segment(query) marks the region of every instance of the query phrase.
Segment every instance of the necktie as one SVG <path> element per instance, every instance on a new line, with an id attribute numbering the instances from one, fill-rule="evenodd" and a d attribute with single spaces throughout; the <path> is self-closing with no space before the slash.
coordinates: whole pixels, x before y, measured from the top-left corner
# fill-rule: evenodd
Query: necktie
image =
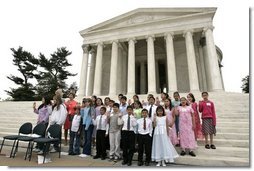
<path id="1" fill-rule="evenodd" d="M 127 129 L 129 132 L 130 128 L 130 116 L 128 116 L 127 125 Z"/>
<path id="2" fill-rule="evenodd" d="M 151 118 L 152 110 L 153 105 L 152 104 L 149 110 L 149 118 Z"/>
<path id="3" fill-rule="evenodd" d="M 145 131 L 146 129 L 146 119 L 144 117 L 143 128 Z"/>
<path id="4" fill-rule="evenodd" d="M 102 114 L 99 120 L 98 130 L 101 130 L 102 124 Z"/>

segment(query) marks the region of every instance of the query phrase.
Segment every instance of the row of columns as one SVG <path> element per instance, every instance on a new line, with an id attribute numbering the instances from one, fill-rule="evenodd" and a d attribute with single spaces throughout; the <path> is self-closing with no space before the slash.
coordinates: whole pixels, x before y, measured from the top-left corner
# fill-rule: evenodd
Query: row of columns
<path id="1" fill-rule="evenodd" d="M 214 91 L 223 90 L 223 85 L 221 81 L 221 77 L 219 69 L 217 55 L 213 37 L 212 28 L 208 27 L 204 29 L 204 33 L 206 38 L 207 50 L 208 57 L 204 61 L 206 69 L 206 75 L 210 82 L 210 91 Z M 97 43 L 96 63 L 94 56 L 91 58 L 91 62 L 88 86 L 88 95 L 94 94 L 95 95 L 101 95 L 102 81 L 102 75 L 103 43 Z M 190 91 L 200 91 L 198 76 L 195 53 L 193 39 L 193 30 L 189 30 L 184 32 L 183 36 L 185 37 L 187 57 L 188 71 L 189 77 Z M 165 34 L 166 49 L 167 57 L 167 67 L 168 91 L 171 92 L 177 91 L 177 84 L 176 67 L 174 51 L 174 46 L 173 42 L 174 34 L 171 32 Z M 148 80 L 148 93 L 155 94 L 156 92 L 156 75 L 154 41 L 155 37 L 152 35 L 146 37 L 147 43 L 147 62 L 148 66 L 147 70 Z M 128 39 L 128 63 L 127 94 L 131 95 L 135 94 L 135 45 L 136 41 L 133 37 L 133 39 Z M 118 40 L 112 41 L 111 64 L 110 72 L 109 95 L 116 95 L 117 88 L 117 76 L 118 54 Z M 88 58 L 89 50 L 87 45 L 83 45 L 83 58 L 81 75 L 80 88 L 80 94 L 85 96 L 86 84 L 86 79 L 88 62 Z M 144 62 L 142 62 L 140 67 L 140 78 L 141 94 L 146 93 L 142 91 L 145 90 L 146 76 L 144 66 Z M 95 55 L 94 51 L 90 54 Z M 95 69 L 93 68 L 95 63 Z"/>

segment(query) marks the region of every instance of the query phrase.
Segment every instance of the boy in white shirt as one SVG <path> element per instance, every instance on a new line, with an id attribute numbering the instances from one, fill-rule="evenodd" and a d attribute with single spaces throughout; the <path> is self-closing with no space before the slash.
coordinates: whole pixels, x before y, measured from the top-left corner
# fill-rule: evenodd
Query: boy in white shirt
<path id="1" fill-rule="evenodd" d="M 80 113 L 80 105 L 77 105 L 75 108 L 75 114 L 72 121 L 70 133 L 69 150 L 69 155 L 79 155 L 80 153 L 80 134 L 82 127 L 82 119 Z"/>
<path id="2" fill-rule="evenodd" d="M 101 157 L 101 160 L 105 160 L 106 156 L 106 146 L 105 140 L 106 142 L 106 137 L 108 134 L 108 125 L 109 127 L 108 120 L 108 116 L 106 114 L 106 106 L 105 108 L 104 106 L 100 108 L 100 115 L 97 116 L 96 119 L 93 119 L 93 125 L 96 126 L 97 126 L 96 131 L 97 131 L 96 136 L 96 154 L 93 158 L 93 159 L 97 159 Z"/>
<path id="3" fill-rule="evenodd" d="M 131 106 L 127 106 L 127 115 L 122 115 L 124 116 L 120 117 L 119 122 L 123 124 L 122 133 L 123 152 L 123 160 L 122 165 L 128 164 L 126 165 L 130 166 L 132 165 L 132 160 L 135 149 L 135 135 L 134 131 L 136 128 L 137 122 L 135 117 L 134 116 L 133 111 L 133 107 Z"/>
<path id="4" fill-rule="evenodd" d="M 148 111 L 147 109 L 143 109 L 142 112 L 142 118 L 138 119 L 137 122 L 138 140 L 138 166 L 142 166 L 143 164 L 143 152 L 145 147 L 146 160 L 145 165 L 148 166 L 149 166 L 151 159 L 151 150 L 152 138 L 152 134 L 153 128 L 151 119 L 146 115 L 148 115 Z"/>

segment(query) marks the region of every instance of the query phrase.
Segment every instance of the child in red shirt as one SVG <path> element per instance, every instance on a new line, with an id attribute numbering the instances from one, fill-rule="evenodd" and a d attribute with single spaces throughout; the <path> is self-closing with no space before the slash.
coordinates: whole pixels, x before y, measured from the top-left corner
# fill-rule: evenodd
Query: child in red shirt
<path id="1" fill-rule="evenodd" d="M 202 113 L 202 117 L 201 115 L 202 121 L 202 131 L 205 136 L 205 148 L 210 149 L 210 148 L 215 149 L 216 149 L 215 145 L 213 143 L 213 135 L 217 134 L 216 133 L 216 127 L 215 129 L 216 123 L 216 117 L 214 104 L 212 101 L 208 100 L 208 92 L 202 92 L 202 95 L 203 101 L 200 101 L 199 104 L 199 112 Z M 210 143 L 211 145 L 209 147 L 208 140 L 208 133 L 210 137 Z"/>

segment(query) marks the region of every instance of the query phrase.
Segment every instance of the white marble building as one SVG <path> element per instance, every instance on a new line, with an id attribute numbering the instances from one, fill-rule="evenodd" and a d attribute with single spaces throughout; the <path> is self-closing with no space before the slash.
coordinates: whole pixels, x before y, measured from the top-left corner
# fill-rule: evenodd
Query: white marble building
<path id="1" fill-rule="evenodd" d="M 223 81 L 221 71 L 222 52 L 215 44 L 213 36 L 213 18 L 216 12 L 216 8 L 139 8 L 83 30 L 79 32 L 83 38 L 83 55 L 79 91 L 79 97 L 94 95 L 105 95 L 114 96 L 120 93 L 129 95 L 150 93 L 155 94 L 159 93 L 164 90 L 170 93 L 176 91 L 182 92 L 213 91 L 224 91 Z M 88 68 L 88 61 L 91 62 Z"/>

